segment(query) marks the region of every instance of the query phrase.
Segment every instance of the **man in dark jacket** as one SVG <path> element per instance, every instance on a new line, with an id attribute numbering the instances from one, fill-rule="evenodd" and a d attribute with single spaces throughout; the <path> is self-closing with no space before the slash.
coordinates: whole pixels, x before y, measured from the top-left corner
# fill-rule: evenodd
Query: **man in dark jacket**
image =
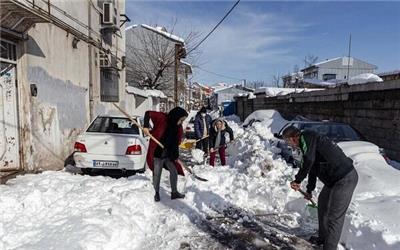
<path id="1" fill-rule="evenodd" d="M 301 182 L 308 176 L 308 182 L 306 194 L 306 199 L 311 199 L 313 190 L 315 189 L 317 176 L 324 185 L 318 198 L 318 208 L 319 236 L 309 239 L 315 243 L 322 244 L 324 250 L 336 250 L 341 234 L 346 213 L 358 181 L 358 175 L 353 166 L 352 160 L 346 156 L 338 146 L 326 136 L 320 135 L 312 131 L 301 131 L 291 125 L 282 132 L 283 137 L 290 146 L 298 148 L 302 151 L 303 156 L 301 166 L 294 180 L 290 183 L 293 190 L 299 190 Z"/>
<path id="2" fill-rule="evenodd" d="M 214 166 L 215 163 L 216 153 L 218 151 L 222 165 L 226 165 L 226 158 L 225 154 L 226 144 L 225 134 L 228 133 L 231 141 L 234 139 L 233 132 L 232 130 L 225 121 L 219 118 L 212 122 L 212 125 L 210 129 L 210 166 Z"/>
<path id="3" fill-rule="evenodd" d="M 211 116 L 207 114 L 207 111 L 205 107 L 202 107 L 198 113 L 196 115 L 194 122 L 194 129 L 196 137 L 197 140 L 201 140 L 196 143 L 196 148 L 202 150 L 206 153 L 208 153 L 209 137 L 208 139 L 209 133 L 209 131 L 211 123 Z"/>

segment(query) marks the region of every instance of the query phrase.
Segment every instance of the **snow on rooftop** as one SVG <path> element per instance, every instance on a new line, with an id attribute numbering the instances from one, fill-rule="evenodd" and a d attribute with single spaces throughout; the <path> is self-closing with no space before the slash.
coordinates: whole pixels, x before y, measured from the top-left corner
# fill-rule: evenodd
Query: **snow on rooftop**
<path id="1" fill-rule="evenodd" d="M 165 31 L 160 27 L 153 27 L 145 24 L 141 24 L 141 26 L 145 28 L 153 31 L 162 35 L 178 42 L 183 43 L 185 42 L 184 39 L 178 36 L 172 34 Z"/>
<path id="2" fill-rule="evenodd" d="M 149 96 L 146 90 L 140 89 L 132 86 L 128 86 L 125 88 L 128 93 L 138 95 L 145 97 L 148 97 Z"/>
<path id="3" fill-rule="evenodd" d="M 167 97 L 162 91 L 153 89 L 151 90 L 146 90 L 146 91 L 148 95 L 148 96 L 155 97 L 163 98 L 167 98 Z"/>

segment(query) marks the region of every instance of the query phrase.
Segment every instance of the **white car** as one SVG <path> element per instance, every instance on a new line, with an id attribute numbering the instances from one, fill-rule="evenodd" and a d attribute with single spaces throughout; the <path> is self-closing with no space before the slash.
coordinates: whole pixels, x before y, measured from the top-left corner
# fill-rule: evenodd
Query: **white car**
<path id="1" fill-rule="evenodd" d="M 116 169 L 140 172 L 144 172 L 145 168 L 148 142 L 143 136 L 142 131 L 127 118 L 123 117 L 109 116 L 98 116 L 91 124 L 85 132 L 79 136 L 75 144 L 74 160 L 77 167 L 81 169 L 83 173 L 90 173 L 92 169 Z M 133 117 L 139 123 L 139 118 Z"/>

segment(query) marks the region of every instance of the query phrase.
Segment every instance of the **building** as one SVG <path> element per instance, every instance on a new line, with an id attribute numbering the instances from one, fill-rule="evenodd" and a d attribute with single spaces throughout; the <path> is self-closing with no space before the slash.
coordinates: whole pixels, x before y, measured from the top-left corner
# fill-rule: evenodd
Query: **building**
<path id="1" fill-rule="evenodd" d="M 377 68 L 377 66 L 352 57 L 339 57 L 331 59 L 325 61 L 314 64 L 301 70 L 304 79 L 317 79 L 322 81 L 337 80 L 346 80 L 354 76 L 365 73 L 374 73 Z"/>
<path id="2" fill-rule="evenodd" d="M 300 85 L 303 79 L 303 72 L 299 71 L 301 72 L 291 73 L 287 74 L 282 77 L 283 83 L 284 88 L 297 87 L 295 86 Z"/>
<path id="3" fill-rule="evenodd" d="M 400 70 L 394 70 L 392 71 L 384 72 L 377 74 L 380 78 L 382 78 L 383 81 L 392 81 L 400 79 Z"/>
<path id="4" fill-rule="evenodd" d="M 188 93 L 190 106 L 189 109 L 193 109 L 197 110 L 203 106 L 208 106 L 208 100 L 212 94 L 213 90 L 212 88 L 197 82 L 194 82 L 187 87 L 187 91 Z"/>
<path id="5" fill-rule="evenodd" d="M 229 86 L 221 87 L 223 86 L 217 86 L 214 90 L 212 95 L 210 98 L 210 108 L 214 110 L 216 110 L 222 107 L 226 108 L 232 106 L 234 101 L 234 97 L 240 95 L 247 95 L 254 92 L 254 90 L 252 89 L 247 88 L 240 85 L 233 85 Z"/>
<path id="6" fill-rule="evenodd" d="M 185 91 L 189 76 L 192 73 L 191 64 L 180 60 L 186 57 L 185 43 L 184 39 L 167 32 L 166 28 L 162 27 L 154 27 L 144 24 L 131 26 L 126 29 L 127 67 L 127 81 L 129 85 L 139 88 L 156 89 L 162 90 L 169 98 L 178 102 L 176 105 L 185 107 L 186 99 L 186 93 Z M 175 73 L 177 76 L 177 91 L 175 91 Z M 166 105 L 170 107 L 169 100 Z"/>
<path id="7" fill-rule="evenodd" d="M 123 26 L 128 19 L 125 15 L 125 0 L 104 0 L 76 1 L 72 4 L 68 0 L 50 1 L 20 0 L 0 0 L 1 18 L 1 68 L 0 87 L 4 90 L 1 95 L 3 103 L 0 107 L 1 121 L 0 132 L 5 140 L 1 140 L 0 149 L 4 153 L 0 159 L 0 171 L 22 170 L 35 171 L 46 169 L 61 169 L 64 165 L 64 161 L 73 150 L 73 145 L 77 135 L 83 131 L 97 114 L 118 113 L 110 102 L 117 102 L 124 108 L 125 82 L 125 34 Z"/>

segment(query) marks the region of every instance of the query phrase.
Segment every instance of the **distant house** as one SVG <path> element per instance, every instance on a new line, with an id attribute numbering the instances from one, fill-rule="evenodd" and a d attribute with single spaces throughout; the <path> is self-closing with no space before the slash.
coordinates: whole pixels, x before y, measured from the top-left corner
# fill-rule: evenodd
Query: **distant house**
<path id="1" fill-rule="evenodd" d="M 382 78 L 383 81 L 387 81 L 396 80 L 400 79 L 400 70 L 394 70 L 392 71 L 384 72 L 377 74 L 380 78 Z"/>
<path id="2" fill-rule="evenodd" d="M 194 82 L 187 87 L 188 95 L 188 100 L 190 104 L 190 109 L 198 109 L 203 106 L 207 106 L 208 100 L 208 99 L 211 95 L 213 91 L 214 90 L 210 87 L 197 82 Z"/>
<path id="3" fill-rule="evenodd" d="M 210 98 L 210 105 L 212 109 L 217 109 L 225 104 L 234 101 L 234 97 L 238 95 L 249 94 L 254 92 L 254 90 L 249 88 L 244 87 L 240 85 L 232 85 L 234 86 L 218 87 L 216 88 Z"/>
<path id="4" fill-rule="evenodd" d="M 366 73 L 374 73 L 375 70 L 377 70 L 377 66 L 355 58 L 351 57 L 339 57 L 331 59 L 325 61 L 314 64 L 301 70 L 304 79 L 317 79 L 322 81 L 337 80 L 346 80 L 354 76 Z"/>
<path id="5" fill-rule="evenodd" d="M 292 87 L 296 87 L 303 79 L 303 72 L 299 71 L 301 72 L 291 73 L 287 74 L 282 77 L 283 82 L 283 86 L 286 88 Z"/>
<path id="6" fill-rule="evenodd" d="M 180 58 L 186 58 L 185 42 L 184 39 L 170 33 L 163 27 L 154 27 L 144 24 L 130 26 L 126 30 L 126 53 L 127 71 L 126 80 L 130 86 L 141 88 L 145 85 L 146 81 L 151 81 L 158 78 L 157 83 L 162 85 L 157 89 L 161 89 L 170 99 L 174 100 L 174 76 L 175 72 L 174 61 L 177 52 Z M 185 87 L 188 83 L 188 77 L 192 72 L 191 65 L 186 62 L 179 60 L 178 71 L 178 99 L 180 107 L 185 105 Z M 159 70 L 164 67 L 166 68 L 162 71 Z M 169 104 L 166 106 L 175 106 Z"/>

